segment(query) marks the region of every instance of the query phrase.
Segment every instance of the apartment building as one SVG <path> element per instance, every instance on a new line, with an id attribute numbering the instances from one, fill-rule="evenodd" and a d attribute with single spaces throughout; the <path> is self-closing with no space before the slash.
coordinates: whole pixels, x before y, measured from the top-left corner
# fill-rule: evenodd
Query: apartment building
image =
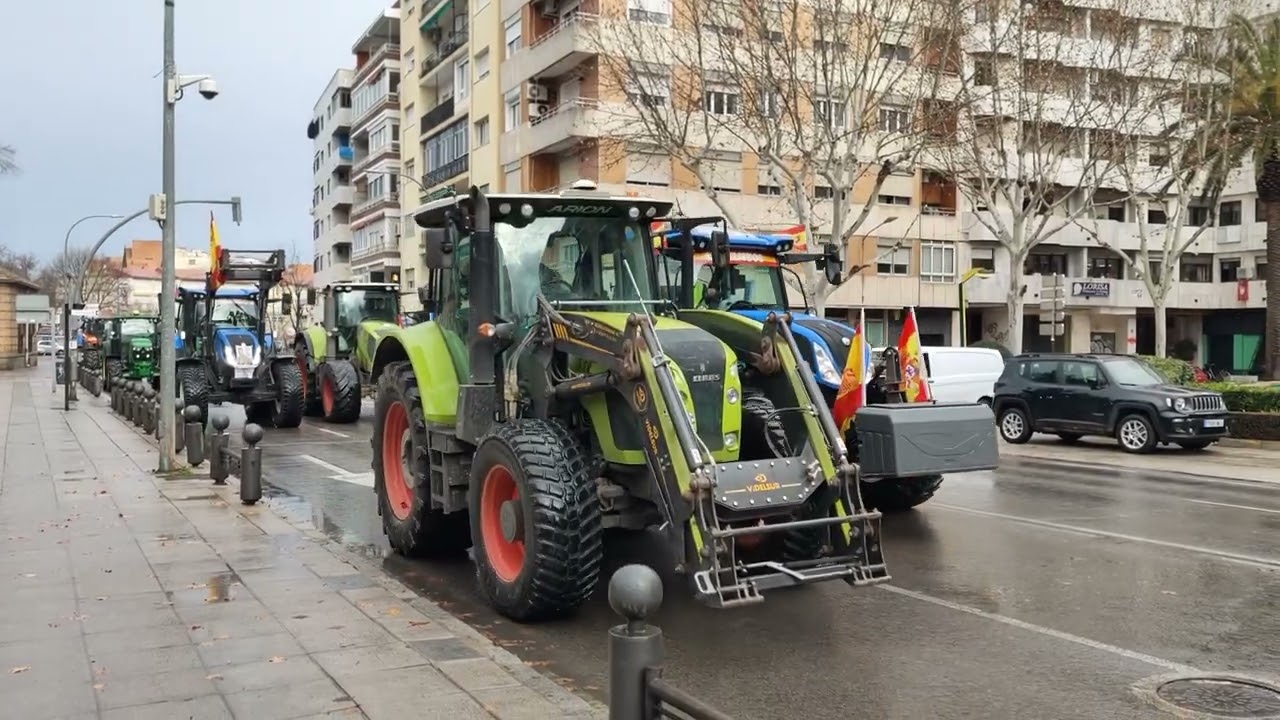
<path id="1" fill-rule="evenodd" d="M 352 122 L 352 85 L 355 71 L 348 69 L 339 69 L 334 74 L 317 100 L 307 132 L 313 143 L 313 193 L 311 214 L 313 218 L 313 269 L 316 281 L 322 286 L 331 282 L 350 279 L 352 239 L 351 216 L 354 194 L 351 171 L 355 156 L 351 142 Z"/>
<path id="2" fill-rule="evenodd" d="M 351 236 L 350 253 L 350 276 L 357 281 L 398 282 L 400 277 L 401 197 L 401 122 L 400 99 L 402 72 L 399 8 L 394 6 L 383 11 L 361 34 L 352 47 L 356 63 L 351 78 L 351 124 L 350 141 L 353 157 L 350 174 L 353 191 L 349 222 Z"/>

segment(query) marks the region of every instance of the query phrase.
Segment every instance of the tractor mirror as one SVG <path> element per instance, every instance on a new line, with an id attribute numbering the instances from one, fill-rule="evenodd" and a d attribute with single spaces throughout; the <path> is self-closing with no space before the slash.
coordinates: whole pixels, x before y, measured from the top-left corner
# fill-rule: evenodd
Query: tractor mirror
<path id="1" fill-rule="evenodd" d="M 425 264 L 428 269 L 446 269 L 452 267 L 452 253 L 453 249 L 447 229 L 441 228 L 427 228 L 424 233 Z"/>
<path id="2" fill-rule="evenodd" d="M 730 259 L 729 242 L 728 232 L 718 230 L 712 232 L 710 238 L 712 260 L 714 267 L 721 268 L 728 268 Z"/>
<path id="3" fill-rule="evenodd" d="M 308 288 L 306 295 L 306 301 L 308 306 L 313 306 L 316 304 L 317 298 L 316 290 L 313 288 Z"/>
<path id="4" fill-rule="evenodd" d="M 839 246 L 830 243 L 825 245 L 824 250 L 824 271 L 827 282 L 832 285 L 839 285 L 844 281 L 843 261 L 840 255 L 840 251 Z"/>

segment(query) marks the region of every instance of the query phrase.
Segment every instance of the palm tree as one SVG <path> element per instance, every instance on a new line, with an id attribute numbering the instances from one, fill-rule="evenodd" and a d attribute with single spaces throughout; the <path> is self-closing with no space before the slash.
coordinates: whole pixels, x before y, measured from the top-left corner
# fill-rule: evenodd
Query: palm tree
<path id="1" fill-rule="evenodd" d="M 0 144 L 0 175 L 13 174 L 17 173 L 19 168 L 16 162 L 16 150 L 11 146 Z"/>
<path id="2" fill-rule="evenodd" d="M 1226 77 L 1221 114 L 1224 127 L 1224 144 L 1217 160 L 1223 169 L 1235 167 L 1248 157 L 1254 162 L 1256 190 L 1266 224 L 1267 272 L 1265 280 L 1266 303 L 1264 375 L 1269 379 L 1280 379 L 1280 16 L 1259 22 L 1241 15 L 1232 15 L 1228 20 L 1224 52 L 1212 62 Z"/>

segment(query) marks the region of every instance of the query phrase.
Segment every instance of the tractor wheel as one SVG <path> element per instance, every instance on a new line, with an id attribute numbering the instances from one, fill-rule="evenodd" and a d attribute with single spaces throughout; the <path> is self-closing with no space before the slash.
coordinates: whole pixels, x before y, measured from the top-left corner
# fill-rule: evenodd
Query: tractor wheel
<path id="1" fill-rule="evenodd" d="M 278 428 L 296 428 L 302 423 L 304 407 L 303 377 L 295 363 L 279 362 L 272 367 L 276 388 L 276 396 L 271 417 L 272 424 Z"/>
<path id="2" fill-rule="evenodd" d="M 312 417 L 316 417 L 322 414 L 321 400 L 316 383 L 316 374 L 310 371 L 311 358 L 306 348 L 305 344 L 299 343 L 295 349 L 294 357 L 303 379 L 304 405 L 304 415 Z"/>
<path id="3" fill-rule="evenodd" d="M 742 399 L 742 460 L 759 460 L 794 455 L 794 450 L 788 438 L 780 416 L 776 413 L 774 402 L 758 389 L 744 387 Z M 818 528 L 786 532 L 781 537 L 781 553 L 784 561 L 810 560 L 820 556 L 823 544 L 823 532 Z M 740 536 L 738 542 L 748 550 L 751 546 L 743 541 L 753 536 Z"/>
<path id="4" fill-rule="evenodd" d="M 104 388 L 109 389 L 113 386 L 116 381 L 123 376 L 125 369 L 125 365 L 121 360 L 111 359 L 106 362 L 104 382 Z"/>
<path id="5" fill-rule="evenodd" d="M 209 382 L 202 366 L 191 364 L 179 366 L 177 376 L 178 391 L 184 408 L 194 405 L 200 408 L 201 414 L 201 422 L 207 426 L 209 419 L 208 397 L 210 390 Z"/>
<path id="6" fill-rule="evenodd" d="M 408 361 L 390 363 L 378 381 L 372 441 L 374 482 L 383 529 L 393 550 L 410 557 L 437 557 L 457 554 L 471 545 L 466 513 L 446 514 L 432 507 L 427 428 L 416 378 Z"/>
<path id="7" fill-rule="evenodd" d="M 244 406 L 245 418 L 246 423 L 253 423 L 262 426 L 268 426 L 273 424 L 274 402 L 269 401 L 249 404 Z"/>
<path id="8" fill-rule="evenodd" d="M 897 513 L 907 511 L 927 501 L 935 494 L 943 479 L 941 475 L 932 475 L 878 480 L 873 483 L 861 483 L 862 496 L 866 505 L 883 513 Z"/>
<path id="9" fill-rule="evenodd" d="M 343 360 L 321 363 L 316 373 L 319 387 L 319 394 L 322 400 L 323 417 L 326 422 L 335 423 L 352 423 L 359 419 L 361 408 L 360 376 L 357 370 L 351 362 Z"/>
<path id="10" fill-rule="evenodd" d="M 480 589 L 499 613 L 519 622 L 568 615 L 578 608 L 595 590 L 601 571 L 603 552 L 600 506 L 586 450 L 561 424 L 538 419 L 523 419 L 501 425 L 480 442 L 473 459 L 469 492 L 474 556 Z"/>

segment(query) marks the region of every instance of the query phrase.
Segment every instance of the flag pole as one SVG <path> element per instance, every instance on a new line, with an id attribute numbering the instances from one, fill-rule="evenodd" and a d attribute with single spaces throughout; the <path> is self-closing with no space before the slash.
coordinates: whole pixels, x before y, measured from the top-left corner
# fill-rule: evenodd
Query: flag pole
<path id="1" fill-rule="evenodd" d="M 859 323 L 857 332 L 861 337 L 861 347 L 860 351 L 864 358 L 868 355 L 867 351 L 870 347 L 869 343 L 869 339 L 866 333 L 865 312 L 865 307 L 859 307 Z M 867 384 L 866 373 L 872 368 L 862 367 L 863 363 L 860 357 L 859 364 L 863 373 L 863 377 L 859 379 L 860 407 L 865 406 L 867 401 Z"/>

